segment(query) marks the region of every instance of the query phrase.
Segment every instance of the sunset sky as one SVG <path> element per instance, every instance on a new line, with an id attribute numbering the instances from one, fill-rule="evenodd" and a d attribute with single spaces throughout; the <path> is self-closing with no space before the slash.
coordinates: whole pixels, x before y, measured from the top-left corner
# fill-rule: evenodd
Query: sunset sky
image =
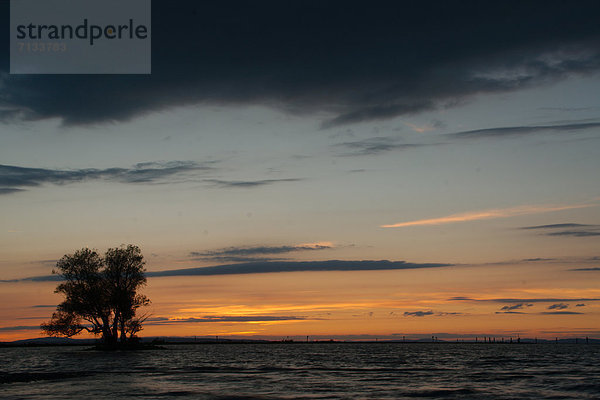
<path id="1" fill-rule="evenodd" d="M 500 336 L 543 337 L 600 337 L 600 5 L 597 1 L 419 2 L 405 3 L 301 1 L 213 3 L 152 1 L 152 75 L 9 75 L 7 28 L 0 42 L 0 341 L 39 337 L 39 323 L 48 320 L 61 297 L 52 292 L 58 283 L 50 272 L 59 258 L 85 246 L 103 251 L 128 243 L 139 245 L 147 261 L 148 285 L 143 291 L 152 301 L 142 336 L 212 336 L 280 339 L 285 336 L 347 339 Z M 8 26 L 8 2 L 1 1 L 2 26 Z"/>

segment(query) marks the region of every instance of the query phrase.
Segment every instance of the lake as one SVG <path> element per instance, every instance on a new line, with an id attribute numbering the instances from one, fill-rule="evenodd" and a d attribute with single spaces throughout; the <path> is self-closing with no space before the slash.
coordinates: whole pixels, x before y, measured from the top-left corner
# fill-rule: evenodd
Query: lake
<path id="1" fill-rule="evenodd" d="M 0 399 L 130 398 L 159 399 L 177 398 L 204 399 L 431 399 L 443 398 L 448 399 L 600 399 L 600 345 L 594 344 L 372 343 L 273 343 L 269 344 L 223 344 L 165 345 L 165 350 L 101 352 L 87 350 L 83 347 L 0 348 Z"/>

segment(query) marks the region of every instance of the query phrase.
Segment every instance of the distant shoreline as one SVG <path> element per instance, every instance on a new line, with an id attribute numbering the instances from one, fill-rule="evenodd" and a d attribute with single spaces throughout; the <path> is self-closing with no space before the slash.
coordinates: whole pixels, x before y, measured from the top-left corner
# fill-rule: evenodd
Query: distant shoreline
<path id="1" fill-rule="evenodd" d="M 358 341 L 325 340 L 305 341 L 268 340 L 218 339 L 176 340 L 143 340 L 144 346 L 153 345 L 159 346 L 166 345 L 207 345 L 246 344 L 269 345 L 281 344 L 288 345 L 316 345 L 347 344 L 405 344 L 415 345 L 422 344 L 449 345 L 456 344 L 479 345 L 542 345 L 547 344 L 562 345 L 566 344 L 589 345 L 596 345 L 600 344 L 600 339 L 592 338 L 574 338 L 570 339 L 549 340 L 539 339 L 525 339 L 509 341 L 494 341 L 489 342 L 470 340 L 439 340 L 435 341 L 417 340 L 380 340 Z M 34 341 L 26 342 L 0 342 L 0 348 L 22 348 L 45 347 L 84 347 L 97 346 L 100 342 L 88 339 L 72 339 L 72 341 L 55 343 L 49 342 Z M 143 345 L 140 350 L 145 348 Z"/>

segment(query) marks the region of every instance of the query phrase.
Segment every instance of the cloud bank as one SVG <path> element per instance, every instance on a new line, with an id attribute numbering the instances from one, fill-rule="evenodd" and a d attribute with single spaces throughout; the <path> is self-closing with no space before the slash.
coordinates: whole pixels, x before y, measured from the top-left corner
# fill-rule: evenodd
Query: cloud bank
<path id="1" fill-rule="evenodd" d="M 409 263 L 402 261 L 390 261 L 386 260 L 372 261 L 370 260 L 354 261 L 328 260 L 330 261 L 287 261 L 265 262 L 252 262 L 228 265 L 160 271 L 146 273 L 148 277 L 185 276 L 200 276 L 245 274 L 268 273 L 294 272 L 345 271 L 362 271 L 415 269 L 448 267 L 453 265 L 451 264 L 421 263 Z"/>
<path id="2" fill-rule="evenodd" d="M 262 261 L 204 267 L 157 271 L 150 271 L 145 274 L 148 278 L 161 277 L 186 276 L 210 276 L 244 274 L 273 273 L 296 272 L 351 271 L 403 270 L 410 269 L 439 268 L 453 266 L 453 264 L 431 263 L 410 263 L 403 261 L 375 260 L 348 261 L 336 260 L 326 261 L 285 261 L 263 262 Z M 5 280 L 0 280 L 3 283 L 27 281 L 39 282 L 50 281 L 61 281 L 60 275 L 48 275 L 28 278 Z"/>
<path id="3" fill-rule="evenodd" d="M 381 120 L 459 104 L 479 94 L 508 92 L 553 82 L 573 75 L 597 72 L 600 68 L 600 4 L 595 1 L 579 1 L 576 6 L 563 1 L 529 2 L 484 2 L 472 1 L 380 2 L 367 6 L 364 2 L 344 1 L 312 1 L 210 2 L 154 0 L 153 5 L 152 74 L 147 76 L 103 75 L 63 76 L 59 75 L 11 76 L 7 74 L 8 41 L 0 42 L 0 94 L 1 120 L 60 118 L 67 125 L 94 124 L 126 120 L 173 107 L 198 104 L 238 105 L 259 104 L 294 113 L 327 115 L 321 127 L 328 128 L 365 121 Z M 8 20 L 8 2 L 0 2 L 0 12 Z M 486 135 L 492 132 L 475 132 L 470 135 Z"/>
<path id="4" fill-rule="evenodd" d="M 98 180 L 138 184 L 152 184 L 184 180 L 189 174 L 212 169 L 211 163 L 199 163 L 191 161 L 172 161 L 168 162 L 153 162 L 139 163 L 129 168 L 85 169 L 62 170 L 58 169 L 31 168 L 6 165 L 0 165 L 0 195 L 16 193 L 31 187 L 37 187 L 46 184 L 61 185 L 87 181 Z"/>

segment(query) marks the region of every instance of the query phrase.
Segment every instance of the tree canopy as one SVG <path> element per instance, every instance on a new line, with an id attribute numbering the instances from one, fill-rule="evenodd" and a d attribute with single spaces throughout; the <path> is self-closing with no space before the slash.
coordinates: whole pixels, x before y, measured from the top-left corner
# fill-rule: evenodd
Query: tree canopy
<path id="1" fill-rule="evenodd" d="M 105 344 L 115 345 L 119 342 L 125 343 L 134 339 L 136 333 L 142 329 L 142 323 L 148 316 L 137 314 L 138 309 L 149 304 L 150 300 L 144 295 L 138 293 L 139 289 L 146 285 L 145 262 L 139 247 L 131 245 L 108 249 L 102 258 L 96 250 L 85 248 L 64 256 L 59 260 L 53 273 L 58 274 L 65 280 L 57 286 L 55 292 L 64 295 L 65 299 L 58 305 L 49 322 L 43 323 L 40 329 L 49 336 L 62 336 L 71 337 L 84 331 L 101 336 Z"/>

